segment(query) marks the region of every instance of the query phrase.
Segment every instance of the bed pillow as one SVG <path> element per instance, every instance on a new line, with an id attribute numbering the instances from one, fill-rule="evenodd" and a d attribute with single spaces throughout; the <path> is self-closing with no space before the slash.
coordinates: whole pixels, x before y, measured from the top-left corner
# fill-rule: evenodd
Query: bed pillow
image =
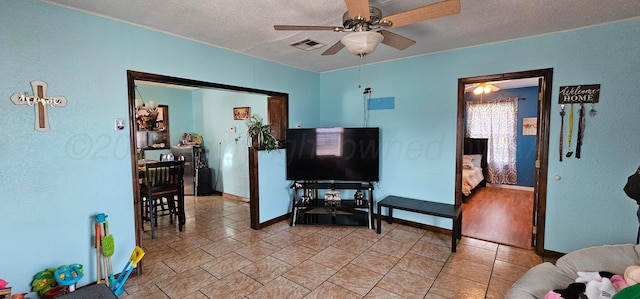
<path id="1" fill-rule="evenodd" d="M 475 155 L 468 155 L 472 157 L 472 161 L 471 159 L 472 164 L 476 167 L 481 167 L 482 155 L 478 154 L 473 154 Z"/>

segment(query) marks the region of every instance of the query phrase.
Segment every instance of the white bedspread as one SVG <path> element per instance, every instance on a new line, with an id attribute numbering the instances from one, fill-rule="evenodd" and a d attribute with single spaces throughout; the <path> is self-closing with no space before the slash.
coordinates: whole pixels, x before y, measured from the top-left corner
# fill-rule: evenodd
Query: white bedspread
<path id="1" fill-rule="evenodd" d="M 470 194 L 472 189 L 476 187 L 484 178 L 481 167 L 472 167 L 468 169 L 463 168 L 462 175 L 462 192 L 466 197 Z"/>

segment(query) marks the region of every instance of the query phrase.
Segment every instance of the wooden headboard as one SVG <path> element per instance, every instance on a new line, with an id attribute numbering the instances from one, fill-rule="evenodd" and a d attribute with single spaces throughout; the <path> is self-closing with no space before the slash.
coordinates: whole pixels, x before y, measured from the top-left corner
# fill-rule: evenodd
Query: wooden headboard
<path id="1" fill-rule="evenodd" d="M 483 175 L 485 178 L 481 184 L 482 186 L 486 186 L 486 181 L 488 174 L 487 150 L 488 146 L 488 138 L 464 138 L 464 155 L 478 154 L 482 155 L 481 166 L 483 171 Z"/>

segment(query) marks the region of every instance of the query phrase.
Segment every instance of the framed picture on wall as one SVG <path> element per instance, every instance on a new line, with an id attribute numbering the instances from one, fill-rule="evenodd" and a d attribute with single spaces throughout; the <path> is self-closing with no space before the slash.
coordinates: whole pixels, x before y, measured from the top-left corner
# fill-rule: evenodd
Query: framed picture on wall
<path id="1" fill-rule="evenodd" d="M 242 120 L 249 119 L 251 115 L 250 110 L 252 108 L 248 107 L 234 107 L 233 110 L 233 119 L 236 120 Z"/>

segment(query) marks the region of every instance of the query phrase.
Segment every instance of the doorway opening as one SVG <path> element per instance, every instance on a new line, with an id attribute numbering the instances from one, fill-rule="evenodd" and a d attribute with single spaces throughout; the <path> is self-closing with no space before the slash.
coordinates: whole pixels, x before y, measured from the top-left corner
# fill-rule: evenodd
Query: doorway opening
<path id="1" fill-rule="evenodd" d="M 464 148 L 466 132 L 466 107 L 466 98 L 465 94 L 469 91 L 469 87 L 489 82 L 505 83 L 527 79 L 537 81 L 538 88 L 532 99 L 526 99 L 530 101 L 535 101 L 535 103 L 528 103 L 537 105 L 537 115 L 535 120 L 529 119 L 535 123 L 535 144 L 533 165 L 533 182 L 526 185 L 532 185 L 532 204 L 530 229 L 531 233 L 531 245 L 538 255 L 542 255 L 544 250 L 544 230 L 546 203 L 548 152 L 549 144 L 549 125 L 551 102 L 551 95 L 552 69 L 542 69 L 527 71 L 462 78 L 458 80 L 457 150 L 456 175 L 456 204 L 463 204 L 463 194 L 462 190 L 463 182 L 462 176 Z M 471 196 L 482 195 L 481 191 Z M 501 217 L 498 215 L 489 217 Z"/>
<path id="2" fill-rule="evenodd" d="M 130 141 L 131 146 L 130 150 L 133 192 L 133 197 L 135 225 L 136 245 L 140 246 L 142 241 L 142 233 L 139 228 L 141 227 L 141 210 L 139 188 L 139 177 L 137 153 L 136 118 L 136 81 L 140 81 L 201 89 L 207 89 L 223 91 L 236 92 L 259 95 L 263 95 L 267 97 L 267 113 L 272 123 L 273 134 L 284 141 L 286 128 L 288 128 L 288 94 L 279 92 L 255 89 L 207 82 L 128 70 L 127 73 L 129 115 Z M 254 192 L 250 192 L 249 204 L 251 221 L 249 225 L 254 229 L 259 229 L 261 224 L 259 222 L 259 195 Z M 257 190 L 258 179 L 257 176 L 257 158 L 246 170 L 249 174 L 249 188 L 252 190 Z"/>

